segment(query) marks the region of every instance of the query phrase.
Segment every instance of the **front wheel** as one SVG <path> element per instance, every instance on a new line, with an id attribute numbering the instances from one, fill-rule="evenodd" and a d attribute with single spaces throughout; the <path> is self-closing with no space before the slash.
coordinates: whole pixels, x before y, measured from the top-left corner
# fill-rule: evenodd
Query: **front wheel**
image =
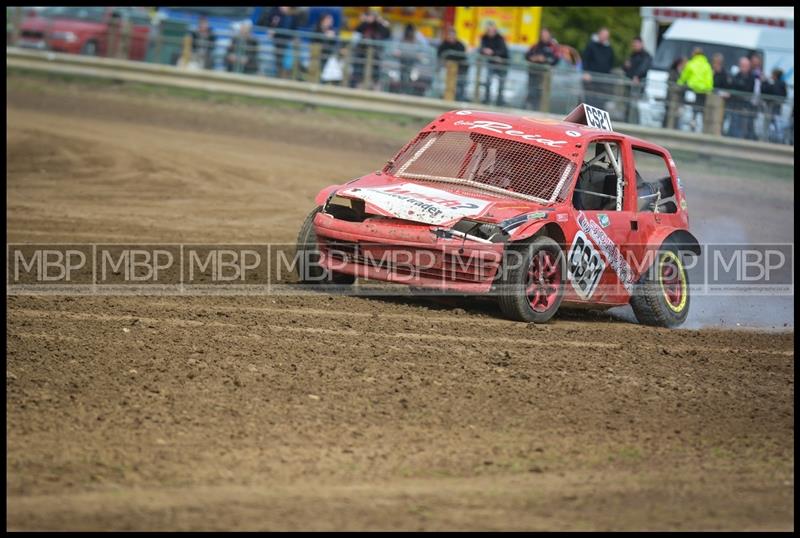
<path id="1" fill-rule="evenodd" d="M 676 246 L 665 243 L 658 251 L 655 262 L 636 284 L 631 300 L 631 306 L 638 321 L 645 325 L 664 327 L 674 327 L 683 323 L 687 317 L 690 303 L 689 290 L 689 279 L 682 260 L 680 252 Z"/>
<path id="2" fill-rule="evenodd" d="M 555 315 L 563 299 L 565 276 L 565 260 L 560 245 L 550 237 L 540 236 L 530 242 L 508 250 L 499 287 L 499 306 L 504 315 L 512 320 L 539 323 L 547 322 Z"/>
<path id="3" fill-rule="evenodd" d="M 353 275 L 327 272 L 320 264 L 320 256 L 317 239 L 313 223 L 314 217 L 321 211 L 321 207 L 317 207 L 308 215 L 302 225 L 297 238 L 296 250 L 297 258 L 297 271 L 300 282 L 322 284 L 326 283 L 345 284 L 352 284 L 356 279 Z"/>

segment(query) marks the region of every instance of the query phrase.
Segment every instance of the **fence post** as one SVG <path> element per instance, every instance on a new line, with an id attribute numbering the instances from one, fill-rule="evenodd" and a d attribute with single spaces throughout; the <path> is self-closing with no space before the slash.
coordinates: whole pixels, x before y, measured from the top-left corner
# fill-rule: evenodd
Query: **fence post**
<path id="1" fill-rule="evenodd" d="M 292 40 L 292 74 L 291 76 L 292 80 L 298 80 L 299 76 L 301 62 L 300 61 L 300 52 L 299 39 L 296 35 Z"/>
<path id="2" fill-rule="evenodd" d="M 456 88 L 458 73 L 458 62 L 451 60 L 446 60 L 446 74 L 444 95 L 444 99 L 451 101 L 455 100 L 456 94 Z"/>
<path id="3" fill-rule="evenodd" d="M 120 32 L 119 23 L 113 20 L 108 26 L 108 43 L 106 51 L 106 57 L 111 58 L 118 57 L 119 41 L 119 36 Z"/>
<path id="4" fill-rule="evenodd" d="M 679 112 L 680 102 L 679 97 L 680 93 L 678 85 L 669 84 L 668 89 L 668 93 L 667 108 L 666 112 L 667 116 L 667 120 L 666 127 L 669 129 L 675 129 L 676 121 Z"/>
<path id="5" fill-rule="evenodd" d="M 312 43 L 310 49 L 310 60 L 308 72 L 309 81 L 316 83 L 320 83 L 322 69 L 325 67 L 321 65 L 321 61 L 322 43 Z"/>
<path id="6" fill-rule="evenodd" d="M 721 135 L 724 115 L 725 100 L 719 95 L 713 92 L 706 95 L 706 99 L 703 114 L 703 132 L 706 134 Z"/>
<path id="7" fill-rule="evenodd" d="M 189 63 L 191 58 L 192 50 L 192 34 L 186 34 L 183 39 L 183 44 L 182 51 L 179 63 L 180 67 L 186 67 Z"/>
<path id="8" fill-rule="evenodd" d="M 542 86 L 540 106 L 540 111 L 546 113 L 550 111 L 551 89 L 552 72 L 551 68 L 547 67 L 542 74 L 541 81 L 542 79 Z"/>
<path id="9" fill-rule="evenodd" d="M 129 19 L 124 19 L 121 24 L 120 41 L 120 45 L 118 48 L 118 57 L 122 59 L 126 59 L 129 57 L 130 43 L 132 36 L 131 25 Z"/>
<path id="10" fill-rule="evenodd" d="M 366 89 L 372 89 L 372 79 L 373 65 L 375 53 L 375 48 L 372 46 L 368 46 L 366 53 L 366 61 L 364 69 L 364 85 Z"/>
<path id="11" fill-rule="evenodd" d="M 153 46 L 153 51 L 152 62 L 157 64 L 161 63 L 161 52 L 163 41 L 163 26 L 160 21 L 156 27 L 155 38 Z"/>
<path id="12" fill-rule="evenodd" d="M 472 103 L 480 103 L 480 96 L 481 78 L 483 66 L 483 63 L 479 57 L 476 62 L 475 76 L 473 92 L 473 96 Z M 490 90 L 487 86 L 487 92 Z"/>
<path id="13" fill-rule="evenodd" d="M 20 35 L 20 28 L 22 20 L 23 8 L 21 7 L 14 7 L 12 13 L 12 31 L 10 37 L 10 45 L 17 45 Z"/>
<path id="14" fill-rule="evenodd" d="M 352 56 L 352 43 L 345 47 L 341 50 L 342 72 L 342 85 L 349 88 L 350 81 L 350 77 Z"/>

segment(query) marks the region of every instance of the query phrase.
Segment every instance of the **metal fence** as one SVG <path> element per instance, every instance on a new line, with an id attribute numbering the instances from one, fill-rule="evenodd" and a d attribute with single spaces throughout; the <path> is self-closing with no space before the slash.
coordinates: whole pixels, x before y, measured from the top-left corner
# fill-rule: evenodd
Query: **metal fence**
<path id="1" fill-rule="evenodd" d="M 346 40 L 314 33 L 253 27 L 247 36 L 235 28 L 217 34 L 213 44 L 194 38 L 185 28 L 181 32 L 165 31 L 169 21 L 148 27 L 146 32 L 124 23 L 95 38 L 94 46 L 71 50 L 49 35 L 32 36 L 20 31 L 12 19 L 7 26 L 7 44 L 175 65 L 188 69 L 209 69 L 402 94 L 440 98 L 477 105 L 493 105 L 565 115 L 582 101 L 608 110 L 613 121 L 793 145 L 793 98 L 718 91 L 705 95 L 694 95 L 685 88 L 669 84 L 661 100 L 648 96 L 644 84 L 636 84 L 620 74 L 586 73 L 563 61 L 553 68 L 525 62 L 518 50 L 509 61 L 497 61 L 472 52 L 459 56 L 445 54 L 439 57 L 434 44 L 393 40 L 377 41 L 355 38 Z"/>

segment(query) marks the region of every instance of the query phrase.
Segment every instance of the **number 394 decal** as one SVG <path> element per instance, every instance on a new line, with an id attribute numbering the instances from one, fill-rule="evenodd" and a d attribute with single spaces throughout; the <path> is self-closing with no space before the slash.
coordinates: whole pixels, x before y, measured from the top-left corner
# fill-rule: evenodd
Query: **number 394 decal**
<path id="1" fill-rule="evenodd" d="M 575 236 L 567 259 L 568 269 L 568 278 L 571 282 L 577 294 L 583 299 L 587 300 L 593 295 L 605 267 L 605 263 L 600 254 L 582 231 L 578 231 Z"/>

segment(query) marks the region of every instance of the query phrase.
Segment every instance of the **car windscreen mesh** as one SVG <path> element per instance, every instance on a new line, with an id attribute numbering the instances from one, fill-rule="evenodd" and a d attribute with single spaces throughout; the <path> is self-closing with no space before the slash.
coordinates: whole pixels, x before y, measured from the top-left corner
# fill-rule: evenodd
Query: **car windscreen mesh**
<path id="1" fill-rule="evenodd" d="M 467 186 L 491 192 L 544 203 L 551 203 L 565 200 L 568 183 L 574 174 L 575 166 L 570 160 L 547 149 L 523 142 L 508 140 L 480 133 L 460 131 L 422 132 L 389 162 L 384 171 L 399 178 Z"/>

